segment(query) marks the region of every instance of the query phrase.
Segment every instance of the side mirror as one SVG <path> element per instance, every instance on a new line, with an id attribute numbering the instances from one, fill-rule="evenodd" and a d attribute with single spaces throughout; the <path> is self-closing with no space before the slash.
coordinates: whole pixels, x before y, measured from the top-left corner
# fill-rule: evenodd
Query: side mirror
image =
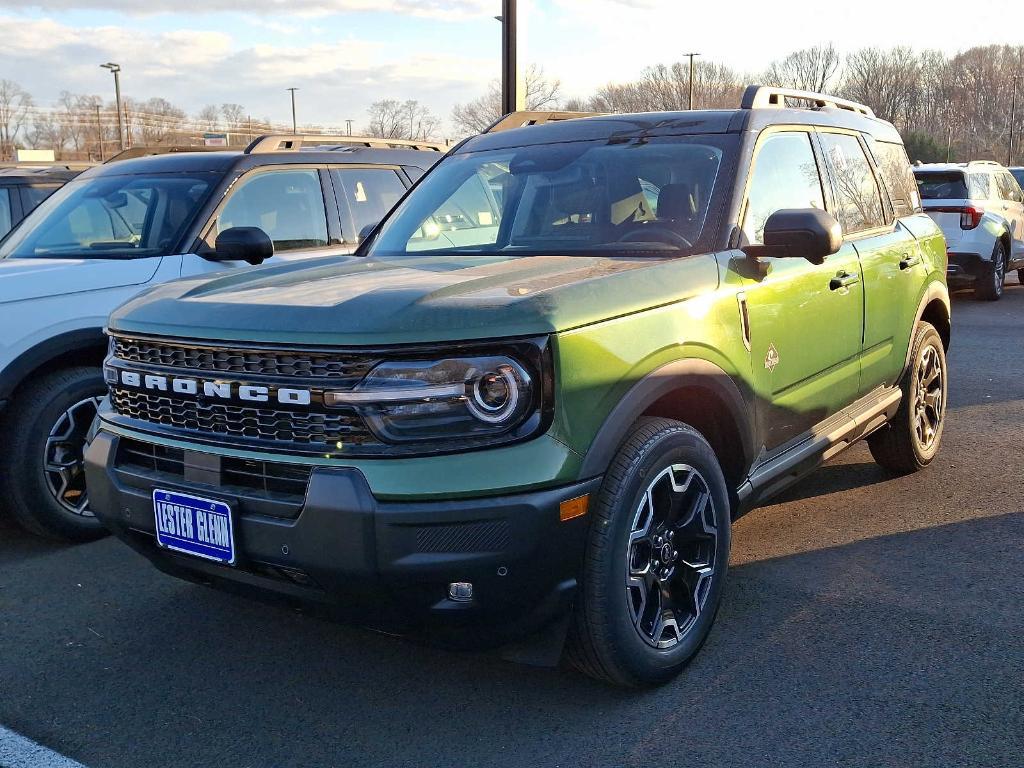
<path id="1" fill-rule="evenodd" d="M 219 233 L 216 239 L 214 252 L 208 257 L 216 261 L 243 261 L 255 266 L 262 264 L 265 260 L 271 258 L 274 253 L 274 245 L 269 236 L 261 229 L 257 227 L 232 227 Z"/>
<path id="2" fill-rule="evenodd" d="M 362 242 L 371 236 L 376 229 L 380 224 L 380 222 L 374 222 L 363 227 L 360 231 L 358 235 L 359 242 Z"/>
<path id="3" fill-rule="evenodd" d="M 809 208 L 805 209 L 781 209 L 770 215 L 765 224 L 763 235 L 764 246 L 749 246 L 743 250 L 750 256 L 763 256 L 781 258 L 804 258 L 815 264 L 822 264 L 826 257 L 839 251 L 843 243 L 842 228 L 832 215 L 820 209 Z"/>

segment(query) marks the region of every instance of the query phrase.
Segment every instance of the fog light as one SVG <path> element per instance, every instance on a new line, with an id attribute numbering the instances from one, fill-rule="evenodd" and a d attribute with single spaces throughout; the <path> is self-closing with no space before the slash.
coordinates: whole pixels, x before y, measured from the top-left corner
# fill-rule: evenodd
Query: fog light
<path id="1" fill-rule="evenodd" d="M 459 602 L 468 602 L 472 600 L 473 596 L 473 587 L 472 583 L 464 582 L 449 583 L 448 593 L 451 600 Z"/>

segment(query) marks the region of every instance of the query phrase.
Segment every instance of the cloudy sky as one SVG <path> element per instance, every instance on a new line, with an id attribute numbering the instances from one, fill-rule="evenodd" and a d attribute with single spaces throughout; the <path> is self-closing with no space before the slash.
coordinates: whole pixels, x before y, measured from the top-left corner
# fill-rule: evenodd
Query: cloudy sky
<path id="1" fill-rule="evenodd" d="M 348 117 L 363 125 L 368 104 L 381 98 L 418 99 L 446 119 L 454 103 L 476 97 L 500 72 L 500 0 L 248 0 L 242 13 L 236 0 L 56 0 L 38 6 L 15 0 L 0 0 L 0 77 L 17 80 L 42 106 L 51 106 L 62 90 L 108 95 L 111 76 L 97 65 L 110 60 L 122 63 L 125 95 L 141 99 L 161 95 L 192 114 L 208 103 L 241 102 L 255 116 L 283 122 L 290 118 L 287 86 L 298 86 L 299 122 L 340 124 Z M 520 0 L 525 28 L 521 61 L 541 63 L 549 75 L 561 78 L 566 95 L 587 95 L 604 82 L 634 78 L 648 65 L 676 60 L 683 51 L 695 50 L 743 71 L 756 71 L 793 49 L 830 41 L 845 52 L 866 45 L 908 44 L 954 51 L 982 43 L 1021 43 L 1024 12 L 1019 0 L 932 1 L 927 3 L 874 0 L 827 4 L 816 0 L 695 2 L 684 0 Z"/>

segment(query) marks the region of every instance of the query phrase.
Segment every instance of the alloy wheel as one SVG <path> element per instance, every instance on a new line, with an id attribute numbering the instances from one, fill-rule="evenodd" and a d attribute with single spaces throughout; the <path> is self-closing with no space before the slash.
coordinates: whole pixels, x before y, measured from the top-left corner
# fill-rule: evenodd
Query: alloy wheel
<path id="1" fill-rule="evenodd" d="M 43 461 L 43 471 L 49 491 L 60 506 L 70 513 L 84 517 L 94 517 L 88 507 L 88 497 L 86 492 L 83 455 L 86 437 L 101 401 L 101 397 L 91 397 L 79 401 L 62 413 L 53 426 L 45 445 Z"/>
<path id="2" fill-rule="evenodd" d="M 705 607 L 715 571 L 718 534 L 716 510 L 707 481 L 696 469 L 688 465 L 676 464 L 661 471 L 648 486 L 635 513 L 627 547 L 625 584 L 628 609 L 633 626 L 646 643 L 660 649 L 671 648 L 678 644 L 699 619 Z"/>
<path id="3" fill-rule="evenodd" d="M 914 407 L 915 411 L 914 420 L 916 438 L 921 449 L 927 451 L 931 449 L 938 437 L 945 411 L 944 390 L 944 375 L 942 359 L 934 345 L 929 345 L 922 351 L 915 379 L 916 386 Z"/>
<path id="4" fill-rule="evenodd" d="M 1006 269 L 1006 262 L 1005 255 L 1001 247 L 997 247 L 993 269 L 994 290 L 997 296 L 1002 296 L 1004 286 Z"/>

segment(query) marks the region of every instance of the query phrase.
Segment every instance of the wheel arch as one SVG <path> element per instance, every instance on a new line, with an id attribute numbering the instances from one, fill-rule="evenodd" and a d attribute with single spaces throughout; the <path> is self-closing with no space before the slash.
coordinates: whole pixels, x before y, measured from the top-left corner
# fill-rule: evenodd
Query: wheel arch
<path id="1" fill-rule="evenodd" d="M 55 370 L 73 365 L 93 365 L 100 367 L 107 350 L 107 341 L 102 328 L 86 328 L 66 332 L 49 338 L 23 352 L 0 372 L 0 401 L 10 399 L 22 385 L 43 369 Z"/>
<path id="2" fill-rule="evenodd" d="M 684 422 L 700 432 L 711 445 L 719 459 L 734 503 L 736 490 L 745 479 L 754 457 L 754 441 L 751 426 L 753 422 L 751 409 L 733 378 L 717 365 L 701 359 L 687 359 L 673 362 L 655 370 L 634 384 L 606 419 L 585 457 L 580 477 L 593 477 L 604 473 L 624 440 L 638 420 L 646 416 L 658 416 Z"/>

